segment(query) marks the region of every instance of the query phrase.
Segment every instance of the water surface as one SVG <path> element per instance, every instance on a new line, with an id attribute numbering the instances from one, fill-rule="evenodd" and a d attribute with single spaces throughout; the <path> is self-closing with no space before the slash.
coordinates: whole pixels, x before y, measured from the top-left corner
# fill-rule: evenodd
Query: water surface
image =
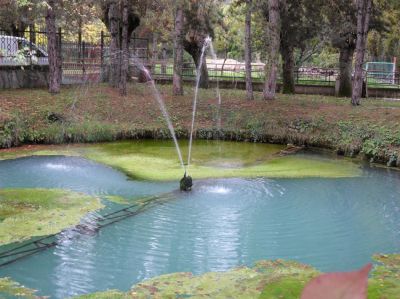
<path id="1" fill-rule="evenodd" d="M 28 287 L 38 289 L 40 294 L 60 298 L 108 289 L 128 290 L 133 284 L 145 279 L 166 273 L 186 271 L 198 274 L 210 271 L 223 271 L 239 265 L 252 265 L 256 260 L 282 258 L 308 263 L 322 271 L 344 271 L 356 268 L 370 261 L 374 253 L 394 253 L 400 249 L 400 176 L 398 172 L 379 169 L 364 168 L 362 177 L 334 179 L 292 179 L 238 178 L 196 181 L 192 193 L 174 193 L 173 200 L 148 210 L 141 214 L 104 228 L 96 235 L 64 240 L 56 247 L 0 269 L 0 276 L 8 276 Z M 65 188 L 103 197 L 107 195 L 119 195 L 129 198 L 132 202 L 144 196 L 176 191 L 177 182 L 162 182 L 136 181 L 128 179 L 125 175 L 108 167 L 79 158 L 57 157 L 34 157 L 12 160 L 0 161 L 0 188 L 17 187 Z M 116 204 L 105 202 L 109 209 L 116 209 Z"/>

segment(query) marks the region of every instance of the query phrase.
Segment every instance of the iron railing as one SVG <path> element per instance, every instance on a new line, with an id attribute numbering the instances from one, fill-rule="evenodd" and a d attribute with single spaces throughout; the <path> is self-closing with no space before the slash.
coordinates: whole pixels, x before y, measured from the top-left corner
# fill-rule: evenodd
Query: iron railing
<path id="1" fill-rule="evenodd" d="M 0 66 L 15 66 L 38 65 L 48 65 L 48 58 L 47 49 L 48 41 L 46 31 L 27 30 L 18 32 L 13 36 L 6 32 L 0 29 Z M 57 41 L 61 44 L 61 34 L 59 30 Z"/>

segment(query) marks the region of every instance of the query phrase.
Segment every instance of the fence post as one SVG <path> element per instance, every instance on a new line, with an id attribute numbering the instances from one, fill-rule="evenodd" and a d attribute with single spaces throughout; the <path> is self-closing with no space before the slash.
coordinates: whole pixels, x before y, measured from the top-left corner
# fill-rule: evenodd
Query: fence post
<path id="1" fill-rule="evenodd" d="M 101 70 L 103 69 L 104 59 L 104 32 L 102 29 L 101 34 L 100 45 L 100 49 L 101 53 L 100 54 L 100 58 Z"/>
<path id="2" fill-rule="evenodd" d="M 32 25 L 29 25 L 29 50 L 30 64 L 32 67 L 32 50 L 33 36 Z"/>
<path id="3" fill-rule="evenodd" d="M 81 59 L 82 67 L 82 78 L 84 79 L 86 74 L 85 63 L 85 41 L 82 41 L 82 61 Z"/>
<path id="4" fill-rule="evenodd" d="M 60 26 L 58 29 L 58 39 L 59 37 L 58 44 L 58 59 L 59 75 L 60 85 L 62 81 L 62 66 L 63 62 L 62 55 L 62 31 Z"/>

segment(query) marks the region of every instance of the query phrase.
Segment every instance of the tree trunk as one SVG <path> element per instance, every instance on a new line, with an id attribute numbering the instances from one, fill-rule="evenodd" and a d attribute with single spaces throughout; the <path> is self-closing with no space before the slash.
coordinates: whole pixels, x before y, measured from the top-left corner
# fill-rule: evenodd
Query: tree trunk
<path id="1" fill-rule="evenodd" d="M 125 96 L 127 95 L 127 79 L 128 73 L 129 57 L 128 38 L 129 40 L 128 33 L 128 4 L 127 0 L 123 0 L 122 3 L 122 37 L 121 48 L 122 60 L 122 64 L 120 67 L 121 71 L 119 83 L 120 95 Z"/>
<path id="2" fill-rule="evenodd" d="M 204 55 L 202 59 L 202 62 L 200 70 L 201 77 L 200 78 L 199 87 L 201 88 L 208 89 L 209 87 L 209 80 L 207 64 L 206 59 L 206 55 Z M 201 59 L 201 50 L 193 57 L 196 63 L 197 60 L 196 66 L 196 69 L 199 69 L 199 67 Z"/>
<path id="3" fill-rule="evenodd" d="M 252 67 L 251 62 L 252 62 L 251 39 L 251 29 L 252 7 L 252 0 L 247 0 L 246 2 L 246 6 L 245 29 L 245 57 L 246 79 L 246 96 L 247 100 L 252 100 L 254 99 L 253 95 L 252 76 Z"/>
<path id="4" fill-rule="evenodd" d="M 110 3 L 108 14 L 110 29 L 111 38 L 109 55 L 110 59 L 109 82 L 110 86 L 114 87 L 118 87 L 119 80 L 121 69 L 120 71 L 121 63 L 120 47 L 119 24 L 119 8 L 117 3 L 118 2 L 114 1 Z"/>
<path id="5" fill-rule="evenodd" d="M 270 41 L 269 47 L 269 51 L 268 55 L 269 59 L 265 67 L 265 84 L 264 91 L 263 95 L 265 100 L 271 100 L 275 99 L 277 81 L 278 65 L 279 58 L 280 36 L 280 19 L 279 4 L 279 0 L 269 0 L 268 4 L 269 8 L 268 12 L 269 16 L 268 33 L 268 37 Z"/>
<path id="6" fill-rule="evenodd" d="M 173 95 L 183 95 L 183 79 L 182 75 L 183 71 L 183 25 L 184 20 L 183 15 L 183 9 L 182 5 L 183 5 L 181 1 L 179 1 L 176 8 L 175 25 L 175 29 L 174 52 L 174 62 L 173 85 Z"/>
<path id="7" fill-rule="evenodd" d="M 60 93 L 60 86 L 61 82 L 60 77 L 61 77 L 59 64 L 60 64 L 58 52 L 58 48 L 57 43 L 58 43 L 57 36 L 55 20 L 55 0 L 49 0 L 48 3 L 49 5 L 47 9 L 46 21 L 48 44 L 48 50 L 49 72 L 49 93 Z"/>
<path id="8" fill-rule="evenodd" d="M 285 44 L 282 39 L 281 50 L 281 52 L 283 60 L 283 74 L 282 72 L 283 79 L 283 83 L 282 92 L 285 94 L 291 94 L 295 93 L 294 72 L 294 50 L 292 46 L 288 45 Z"/>
<path id="9" fill-rule="evenodd" d="M 340 50 L 339 63 L 339 87 L 338 96 L 343 97 L 351 97 L 352 91 L 352 78 L 351 80 L 352 72 L 352 63 L 354 51 L 355 50 L 351 47 L 347 47 L 345 48 L 341 48 Z"/>
<path id="10" fill-rule="evenodd" d="M 196 67 L 196 70 L 198 70 L 200 63 L 201 54 L 202 50 L 202 46 L 199 46 L 197 42 L 189 42 L 185 39 L 183 43 L 185 49 L 192 57 Z M 209 80 L 205 54 L 203 57 L 203 61 L 202 66 L 200 70 L 201 77 L 200 78 L 199 87 L 202 88 L 207 89 L 209 86 Z"/>
<path id="11" fill-rule="evenodd" d="M 357 0 L 357 33 L 356 54 L 355 67 L 353 84 L 352 97 L 351 103 L 355 106 L 360 104 L 362 94 L 363 82 L 363 66 L 366 47 L 366 42 L 368 33 L 370 14 L 371 12 L 372 0 Z"/>

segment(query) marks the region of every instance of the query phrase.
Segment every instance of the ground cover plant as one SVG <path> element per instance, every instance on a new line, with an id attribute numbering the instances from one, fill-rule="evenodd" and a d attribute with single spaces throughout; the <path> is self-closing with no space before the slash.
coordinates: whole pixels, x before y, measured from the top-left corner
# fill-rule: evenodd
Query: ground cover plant
<path id="1" fill-rule="evenodd" d="M 369 159 L 393 166 L 399 165 L 400 141 L 400 102 L 374 99 L 365 100 L 361 107 L 348 107 L 348 99 L 310 95 L 278 95 L 278 100 L 266 103 L 259 92 L 254 101 L 243 101 L 244 92 L 239 90 L 222 90 L 221 123 L 221 131 L 217 130 L 218 107 L 215 92 L 211 90 L 201 90 L 196 125 L 196 137 L 203 139 L 217 139 L 278 143 L 282 144 L 291 143 L 329 149 L 348 156 L 356 156 L 360 153 Z M 153 97 L 146 84 L 134 84 L 129 86 L 127 97 L 121 97 L 118 92 L 104 85 L 95 86 L 65 87 L 60 94 L 53 96 L 41 89 L 32 90 L 0 91 L 0 145 L 4 148 L 24 144 L 57 144 L 62 143 L 111 141 L 119 139 L 151 138 L 162 139 L 170 137 L 163 118 Z M 187 139 L 190 126 L 193 90 L 187 86 L 184 96 L 171 96 L 169 86 L 161 86 L 161 92 L 164 97 L 178 136 Z"/>

